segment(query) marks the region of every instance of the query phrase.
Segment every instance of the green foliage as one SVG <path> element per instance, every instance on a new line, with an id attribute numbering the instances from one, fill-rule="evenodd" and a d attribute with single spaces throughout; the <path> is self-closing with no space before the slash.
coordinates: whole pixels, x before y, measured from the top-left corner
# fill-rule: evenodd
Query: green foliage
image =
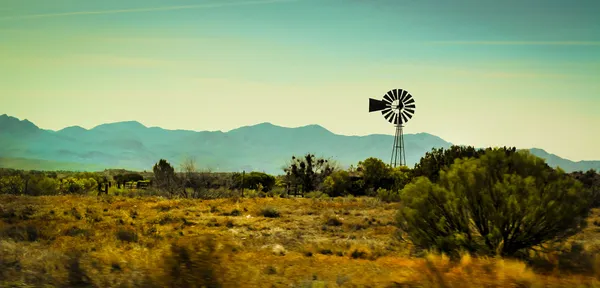
<path id="1" fill-rule="evenodd" d="M 389 202 L 387 203 L 394 202 L 398 202 L 402 199 L 400 197 L 400 192 L 397 190 L 389 190 L 382 188 L 378 188 L 377 193 L 377 198 L 384 202 Z"/>
<path id="2" fill-rule="evenodd" d="M 222 287 L 221 281 L 218 276 L 223 273 L 220 264 L 222 256 L 218 248 L 218 243 L 213 236 L 201 236 L 194 239 L 180 239 L 171 246 L 170 253 L 166 255 L 163 261 L 164 270 L 166 275 L 161 280 L 162 287 Z"/>
<path id="3" fill-rule="evenodd" d="M 262 216 L 269 218 L 276 218 L 280 217 L 280 212 L 274 207 L 269 206 L 261 209 L 260 214 Z"/>
<path id="4" fill-rule="evenodd" d="M 310 191 L 312 192 L 307 192 L 304 196 L 305 198 L 320 199 L 326 199 L 329 197 L 328 194 L 325 193 L 321 191 Z"/>
<path id="5" fill-rule="evenodd" d="M 514 255 L 520 251 L 544 243 L 563 240 L 579 231 L 585 224 L 585 217 L 589 214 L 591 197 L 588 190 L 583 189 L 582 185 L 561 171 L 549 168 L 543 160 L 525 152 L 516 152 L 503 149 L 489 149 L 477 159 L 468 159 L 458 160 L 446 171 L 442 170 L 437 184 L 424 177 L 420 177 L 413 183 L 406 186 L 401 196 L 403 205 L 398 214 L 397 222 L 401 229 L 406 232 L 415 245 L 424 248 L 430 248 L 453 254 L 461 250 L 490 254 Z"/>
<path id="6" fill-rule="evenodd" d="M 168 161 L 164 159 L 160 159 L 158 163 L 153 166 L 154 179 L 156 187 L 160 190 L 166 191 L 172 196 L 176 191 L 177 187 L 177 177 L 175 173 L 175 170 Z"/>
<path id="7" fill-rule="evenodd" d="M 134 182 L 143 181 L 144 179 L 145 178 L 141 175 L 137 173 L 127 173 L 125 174 L 120 174 L 113 176 L 113 179 L 118 183 L 123 184 L 129 182 Z"/>
<path id="8" fill-rule="evenodd" d="M 395 191 L 399 191 L 403 189 L 406 185 L 412 181 L 413 177 L 413 170 L 405 166 L 399 166 L 401 167 L 391 168 L 389 172 L 389 176 L 391 185 L 391 190 Z"/>
<path id="9" fill-rule="evenodd" d="M 382 160 L 372 157 L 358 163 L 357 171 L 362 173 L 363 188 L 367 195 L 376 195 L 379 188 L 390 190 L 399 191 L 412 180 L 412 172 L 410 168 L 404 166 L 393 168 L 386 164 Z"/>
<path id="10" fill-rule="evenodd" d="M 414 177 L 424 176 L 426 177 L 435 183 L 439 178 L 439 174 L 442 169 L 450 167 L 456 159 L 471 158 L 477 158 L 484 153 L 484 151 L 470 146 L 466 147 L 453 145 L 449 149 L 439 148 L 433 148 L 432 151 L 426 153 L 415 166 L 414 171 Z"/>
<path id="11" fill-rule="evenodd" d="M 234 173 L 232 176 L 232 182 L 233 180 L 232 188 L 237 189 L 242 189 L 240 188 L 248 189 L 252 189 L 260 191 L 265 192 L 271 191 L 275 186 L 276 182 L 276 178 L 273 176 L 265 173 L 259 172 L 251 172 L 243 175 L 240 173 Z M 259 185 L 261 186 L 259 190 Z"/>
<path id="12" fill-rule="evenodd" d="M 61 193 L 66 194 L 81 194 L 88 191 L 94 187 L 97 183 L 92 179 L 78 179 L 70 177 L 69 178 L 61 179 L 60 185 L 60 189 Z"/>
<path id="13" fill-rule="evenodd" d="M 1 178 L 0 179 L 0 193 L 3 194 L 8 194 L 19 195 L 23 193 L 24 187 L 24 182 L 21 176 L 15 175 L 13 176 L 5 176 Z"/>
<path id="14" fill-rule="evenodd" d="M 59 193 L 59 189 L 60 185 L 59 180 L 48 177 L 43 176 L 32 179 L 28 186 L 28 195 L 56 195 Z"/>
<path id="15" fill-rule="evenodd" d="M 329 160 L 321 158 L 317 158 L 312 154 L 308 153 L 302 158 L 292 157 L 292 161 L 290 165 L 284 169 L 287 183 L 293 186 L 300 186 L 302 192 L 308 192 L 320 189 L 326 177 L 332 174 L 334 170 L 334 167 L 330 165 Z"/>
<path id="16" fill-rule="evenodd" d="M 592 207 L 600 207 L 600 174 L 593 169 L 591 169 L 584 173 L 582 172 L 577 172 L 571 173 L 571 177 L 572 176 L 583 184 L 584 188 L 588 189 L 592 195 L 593 200 Z"/>
<path id="17" fill-rule="evenodd" d="M 334 172 L 330 175 L 325 178 L 323 185 L 323 189 L 328 195 L 332 197 L 343 196 L 347 195 L 351 184 L 350 179 L 349 173 L 343 170 L 339 170 Z"/>
<path id="18" fill-rule="evenodd" d="M 386 186 L 384 183 L 384 179 L 388 178 L 389 172 L 389 166 L 379 159 L 371 157 L 359 162 L 358 165 L 357 171 L 362 172 L 363 179 L 364 183 L 364 189 L 369 190 L 375 191 L 379 188 Z"/>

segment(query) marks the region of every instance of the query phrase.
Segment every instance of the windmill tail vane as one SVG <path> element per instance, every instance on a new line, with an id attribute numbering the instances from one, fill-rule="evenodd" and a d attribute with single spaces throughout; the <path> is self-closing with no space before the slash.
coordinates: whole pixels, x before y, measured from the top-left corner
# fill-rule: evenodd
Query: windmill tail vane
<path id="1" fill-rule="evenodd" d="M 406 165 L 406 161 L 404 148 L 403 125 L 409 121 L 414 115 L 416 107 L 415 101 L 412 95 L 405 90 L 401 89 L 393 89 L 386 93 L 381 100 L 370 98 L 369 101 L 369 112 L 378 112 L 380 111 L 385 119 L 396 126 L 396 130 L 390 165 L 393 167 Z"/>

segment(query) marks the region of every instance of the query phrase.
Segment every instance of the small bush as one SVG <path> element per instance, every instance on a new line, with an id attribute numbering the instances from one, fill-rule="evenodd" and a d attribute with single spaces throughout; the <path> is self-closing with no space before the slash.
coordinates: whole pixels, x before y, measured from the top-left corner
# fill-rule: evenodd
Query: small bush
<path id="1" fill-rule="evenodd" d="M 351 253 L 351 258 L 356 259 L 367 259 L 368 255 L 369 254 L 365 251 L 358 249 L 354 249 Z"/>
<path id="2" fill-rule="evenodd" d="M 320 191 L 313 191 L 311 192 L 305 193 L 304 197 L 306 198 L 317 199 L 325 199 L 329 198 L 329 195 Z"/>
<path id="3" fill-rule="evenodd" d="M 137 242 L 138 240 L 138 236 L 136 232 L 135 231 L 127 230 L 119 230 L 116 235 L 117 239 L 118 239 L 125 242 Z"/>
<path id="4" fill-rule="evenodd" d="M 401 198 L 400 197 L 400 193 L 399 191 L 389 190 L 383 188 L 379 188 L 377 191 L 377 198 L 381 200 L 383 202 L 389 203 L 394 202 L 400 202 Z"/>
<path id="5" fill-rule="evenodd" d="M 279 211 L 276 208 L 272 207 L 266 207 L 262 209 L 261 208 L 260 214 L 261 216 L 269 218 L 277 218 L 281 216 Z"/>
<path id="6" fill-rule="evenodd" d="M 217 244 L 216 239 L 212 236 L 201 236 L 192 238 L 183 238 L 172 245 L 170 251 L 164 256 L 163 263 L 163 270 L 165 274 L 160 279 L 164 287 L 222 287 L 220 276 L 224 268 L 221 265 L 221 252 L 217 248 Z"/>
<path id="7" fill-rule="evenodd" d="M 326 224 L 330 226 L 342 226 L 343 224 L 342 220 L 335 216 L 332 216 L 327 219 Z"/>

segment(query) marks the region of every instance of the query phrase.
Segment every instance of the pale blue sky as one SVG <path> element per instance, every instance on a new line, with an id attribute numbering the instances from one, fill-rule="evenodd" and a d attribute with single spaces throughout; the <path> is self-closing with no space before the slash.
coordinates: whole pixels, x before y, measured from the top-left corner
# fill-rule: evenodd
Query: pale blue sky
<path id="1" fill-rule="evenodd" d="M 202 0 L 3 0 L 0 4 L 0 113 L 28 119 L 45 129 L 59 129 L 73 125 L 91 128 L 102 123 L 129 120 L 170 129 L 223 130 L 264 122 L 293 127 L 311 124 L 320 124 L 335 133 L 353 135 L 380 133 L 391 134 L 395 130 L 379 114 L 366 112 L 369 97 L 380 98 L 388 90 L 401 87 L 412 93 L 417 101 L 416 116 L 407 124 L 406 133 L 429 132 L 454 143 L 481 146 L 516 146 L 520 148 L 538 147 L 573 160 L 600 159 L 600 1 L 576 1 L 536 0 L 526 1 L 458 0 L 454 1 L 414 0 L 298 0 L 294 1 Z"/>

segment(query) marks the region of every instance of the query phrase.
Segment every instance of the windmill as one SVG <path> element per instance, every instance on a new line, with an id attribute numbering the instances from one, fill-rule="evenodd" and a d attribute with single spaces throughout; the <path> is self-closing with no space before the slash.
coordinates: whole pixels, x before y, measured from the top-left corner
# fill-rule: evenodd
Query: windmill
<path id="1" fill-rule="evenodd" d="M 375 112 L 380 111 L 386 120 L 396 125 L 396 129 L 390 164 L 393 167 L 406 165 L 406 161 L 404 148 L 403 129 L 403 125 L 415 114 L 415 101 L 410 93 L 401 89 L 392 89 L 383 96 L 383 100 L 369 98 L 369 112 Z"/>

